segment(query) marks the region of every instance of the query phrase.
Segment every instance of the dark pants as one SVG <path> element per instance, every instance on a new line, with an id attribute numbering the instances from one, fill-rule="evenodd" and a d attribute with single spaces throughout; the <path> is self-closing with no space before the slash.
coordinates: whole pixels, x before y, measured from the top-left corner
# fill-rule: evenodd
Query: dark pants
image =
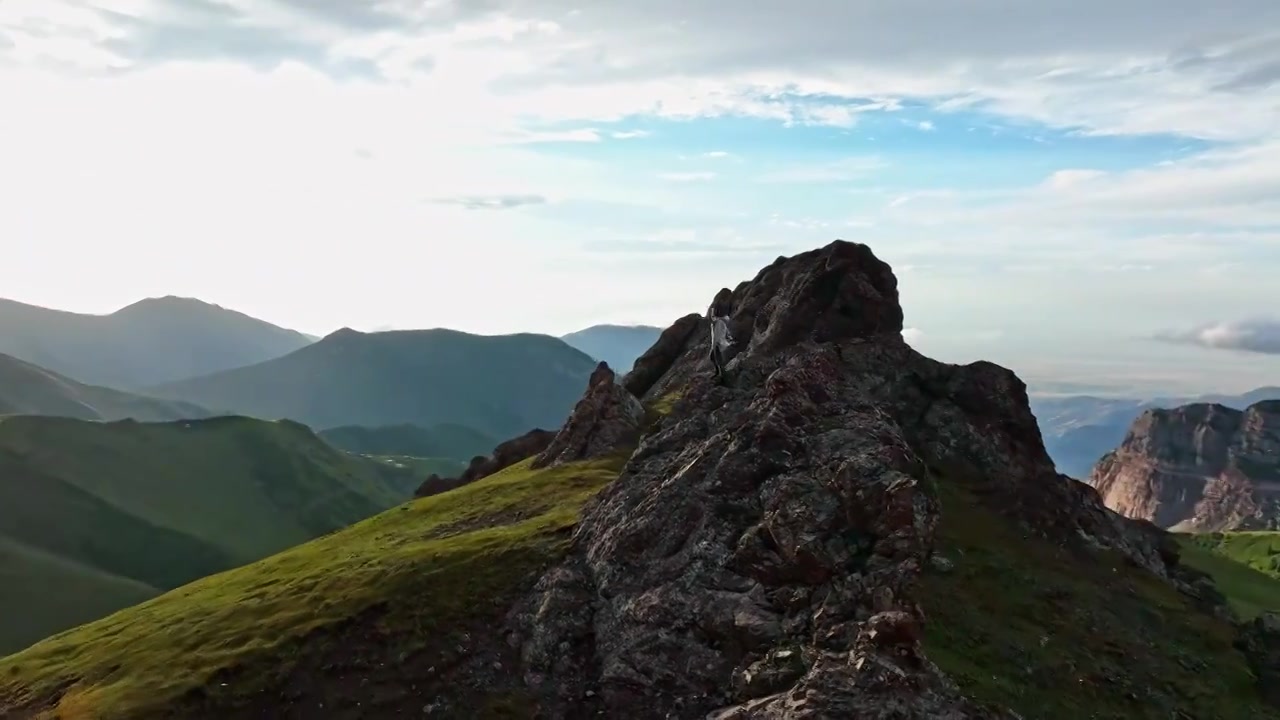
<path id="1" fill-rule="evenodd" d="M 710 357 L 714 367 L 716 376 L 721 376 L 724 372 L 724 362 L 722 352 L 718 344 L 712 342 L 710 350 Z"/>

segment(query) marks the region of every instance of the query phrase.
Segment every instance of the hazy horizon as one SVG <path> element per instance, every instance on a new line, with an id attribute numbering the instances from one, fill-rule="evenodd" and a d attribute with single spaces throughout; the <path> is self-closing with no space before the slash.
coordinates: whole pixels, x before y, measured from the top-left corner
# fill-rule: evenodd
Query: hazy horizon
<path id="1" fill-rule="evenodd" d="M 1280 378 L 1280 60 L 1280 4 L 1273 0 L 1041 2 L 1010 12 L 996 4 L 801 0 L 733 9 L 699 0 L 633 2 L 315 2 L 308 0 L 10 0 L 0 3 L 0 81 L 8 100 L 0 125 L 0 235 L 8 243 L 0 277 L 4 297 L 45 307 L 102 315 L 145 297 L 188 295 L 320 337 L 336 329 L 445 327 L 486 334 L 532 331 L 560 335 L 598 323 L 666 325 L 776 259 L 842 239 L 866 243 L 895 269 L 911 341 L 921 352 L 953 363 L 985 359 L 1011 367 L 1037 388 L 1076 383 L 1099 389 L 1236 393 Z"/>

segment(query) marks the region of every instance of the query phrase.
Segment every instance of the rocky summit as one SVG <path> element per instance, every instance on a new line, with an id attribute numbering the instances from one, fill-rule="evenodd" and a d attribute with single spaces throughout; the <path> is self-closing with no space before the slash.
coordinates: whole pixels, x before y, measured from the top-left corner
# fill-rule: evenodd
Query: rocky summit
<path id="1" fill-rule="evenodd" d="M 677 322 L 636 365 L 626 382 L 647 403 L 670 401 L 672 410 L 640 442 L 619 476 L 585 510 L 567 559 L 549 571 L 510 616 L 507 641 L 519 650 L 524 681 L 547 703 L 547 717 L 709 718 L 970 718 L 1007 716 L 972 705 L 923 653 L 920 642 L 926 619 L 916 598 L 920 575 L 931 559 L 939 517 L 933 475 L 942 470 L 992 499 L 1010 519 L 1056 543 L 1110 548 L 1160 576 L 1167 571 L 1153 536 L 1109 512 L 1092 489 L 1056 473 L 1043 448 L 1023 384 L 1009 371 L 992 364 L 948 365 L 923 357 L 901 340 L 902 316 L 894 274 L 865 245 L 837 242 L 819 250 L 779 260 L 722 297 L 731 303 L 735 347 L 724 386 L 711 380 L 705 329 L 690 316 Z"/>
<path id="2" fill-rule="evenodd" d="M 1163 528 L 1199 532 L 1280 529 L 1280 401 L 1270 400 L 1253 404 L 1242 411 L 1216 404 L 1193 404 L 1167 410 L 1146 410 L 1132 425 L 1120 447 L 1104 456 L 1096 465 L 1089 479 L 1109 507 L 1126 516 L 1147 520 Z"/>

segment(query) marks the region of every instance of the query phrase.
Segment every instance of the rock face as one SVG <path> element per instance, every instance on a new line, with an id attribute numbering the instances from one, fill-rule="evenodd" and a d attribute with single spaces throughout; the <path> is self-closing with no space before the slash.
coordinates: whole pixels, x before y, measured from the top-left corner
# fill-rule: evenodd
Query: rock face
<path id="1" fill-rule="evenodd" d="M 475 456 L 461 476 L 454 478 L 442 478 L 434 473 L 428 477 L 415 492 L 415 497 L 425 497 L 442 493 L 486 477 L 544 451 L 556 436 L 556 433 L 542 429 L 534 429 L 516 438 L 499 444 L 490 456 Z"/>
<path id="2" fill-rule="evenodd" d="M 947 365 L 922 357 L 901 340 L 902 316 L 893 272 L 865 246 L 838 241 L 825 248 L 775 262 L 731 292 L 731 329 L 738 341 L 728 386 L 714 384 L 699 315 L 685 316 L 667 331 L 626 379 L 628 391 L 647 400 L 678 397 L 669 415 L 643 437 L 618 479 L 591 502 L 576 530 L 567 560 L 549 570 L 508 618 L 508 642 L 520 652 L 525 683 L 542 700 L 545 717 L 714 718 L 721 720 L 825 718 L 1005 718 L 968 701 L 920 650 L 926 620 L 915 599 L 920 570 L 930 562 L 939 510 L 933 487 L 940 474 L 983 497 L 1026 529 L 1069 547 L 1085 543 L 1113 548 L 1159 574 L 1167 573 L 1158 536 L 1108 511 L 1092 489 L 1055 472 L 1028 406 L 1025 386 L 1009 371 L 993 364 Z"/>
<path id="3" fill-rule="evenodd" d="M 1120 447 L 1104 456 L 1096 465 L 1089 479 L 1111 509 L 1126 516 L 1148 520 L 1163 528 L 1185 531 L 1280 530 L 1280 400 L 1259 401 L 1241 412 L 1218 404 L 1192 404 L 1169 410 L 1146 410 L 1134 423 Z"/>
<path id="4" fill-rule="evenodd" d="M 578 403 L 564 425 L 549 445 L 531 465 L 536 468 L 597 457 L 635 440 L 638 435 L 645 412 L 640 402 L 624 387 L 616 383 L 615 373 L 602 361 L 590 377 L 587 391 Z"/>

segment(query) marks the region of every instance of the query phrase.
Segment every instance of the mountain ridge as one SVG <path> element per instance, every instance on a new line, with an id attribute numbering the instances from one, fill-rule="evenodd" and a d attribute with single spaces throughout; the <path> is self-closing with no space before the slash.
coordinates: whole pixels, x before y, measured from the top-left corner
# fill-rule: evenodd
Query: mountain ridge
<path id="1" fill-rule="evenodd" d="M 1063 473 L 1083 480 L 1088 477 L 1095 463 L 1106 453 L 1112 450 L 1122 442 L 1130 426 L 1144 410 L 1160 408 L 1166 409 L 1194 403 L 1217 403 L 1240 410 L 1260 400 L 1280 399 L 1280 386 L 1263 386 L 1240 394 L 1210 393 L 1188 397 L 1162 396 L 1145 399 L 1097 397 L 1088 395 L 1032 398 L 1031 404 L 1045 438 L 1046 448 Z"/>
<path id="2" fill-rule="evenodd" d="M 1148 409 L 1134 421 L 1121 445 L 1098 461 L 1089 479 L 1111 508 L 1124 515 L 1150 521 L 1163 528 L 1201 532 L 1280 529 L 1280 400 L 1261 400 L 1240 411 L 1217 403 L 1198 403 L 1167 409 Z"/>
<path id="3" fill-rule="evenodd" d="M 130 390 L 257 362 L 282 355 L 312 343 L 306 336 L 235 311 L 192 298 L 167 297 L 143 299 L 111 313 L 99 315 L 56 310 L 0 298 L 0 351 L 87 384 Z"/>
<path id="4" fill-rule="evenodd" d="M 558 425 L 568 413 L 595 365 L 588 356 L 553 337 L 530 333 L 485 337 L 448 329 L 438 329 L 365 333 L 345 328 L 288 355 L 252 365 L 148 389 L 157 396 L 193 402 L 244 415 L 267 418 L 289 417 L 321 430 L 352 425 L 371 427 L 405 424 L 424 426 L 458 423 L 490 436 L 509 436 L 539 425 Z"/>
<path id="5" fill-rule="evenodd" d="M 0 352 L 0 415 L 42 415 L 61 416 L 87 420 L 113 421 L 129 418 L 141 421 L 160 421 L 207 417 L 213 414 L 209 410 L 191 403 L 164 400 L 98 386 L 87 385 Z"/>
<path id="6" fill-rule="evenodd" d="M 605 362 L 616 372 L 623 374 L 629 371 L 634 363 L 653 343 L 662 332 L 662 328 L 646 325 L 598 324 L 561 336 L 562 340 L 597 360 Z"/>

